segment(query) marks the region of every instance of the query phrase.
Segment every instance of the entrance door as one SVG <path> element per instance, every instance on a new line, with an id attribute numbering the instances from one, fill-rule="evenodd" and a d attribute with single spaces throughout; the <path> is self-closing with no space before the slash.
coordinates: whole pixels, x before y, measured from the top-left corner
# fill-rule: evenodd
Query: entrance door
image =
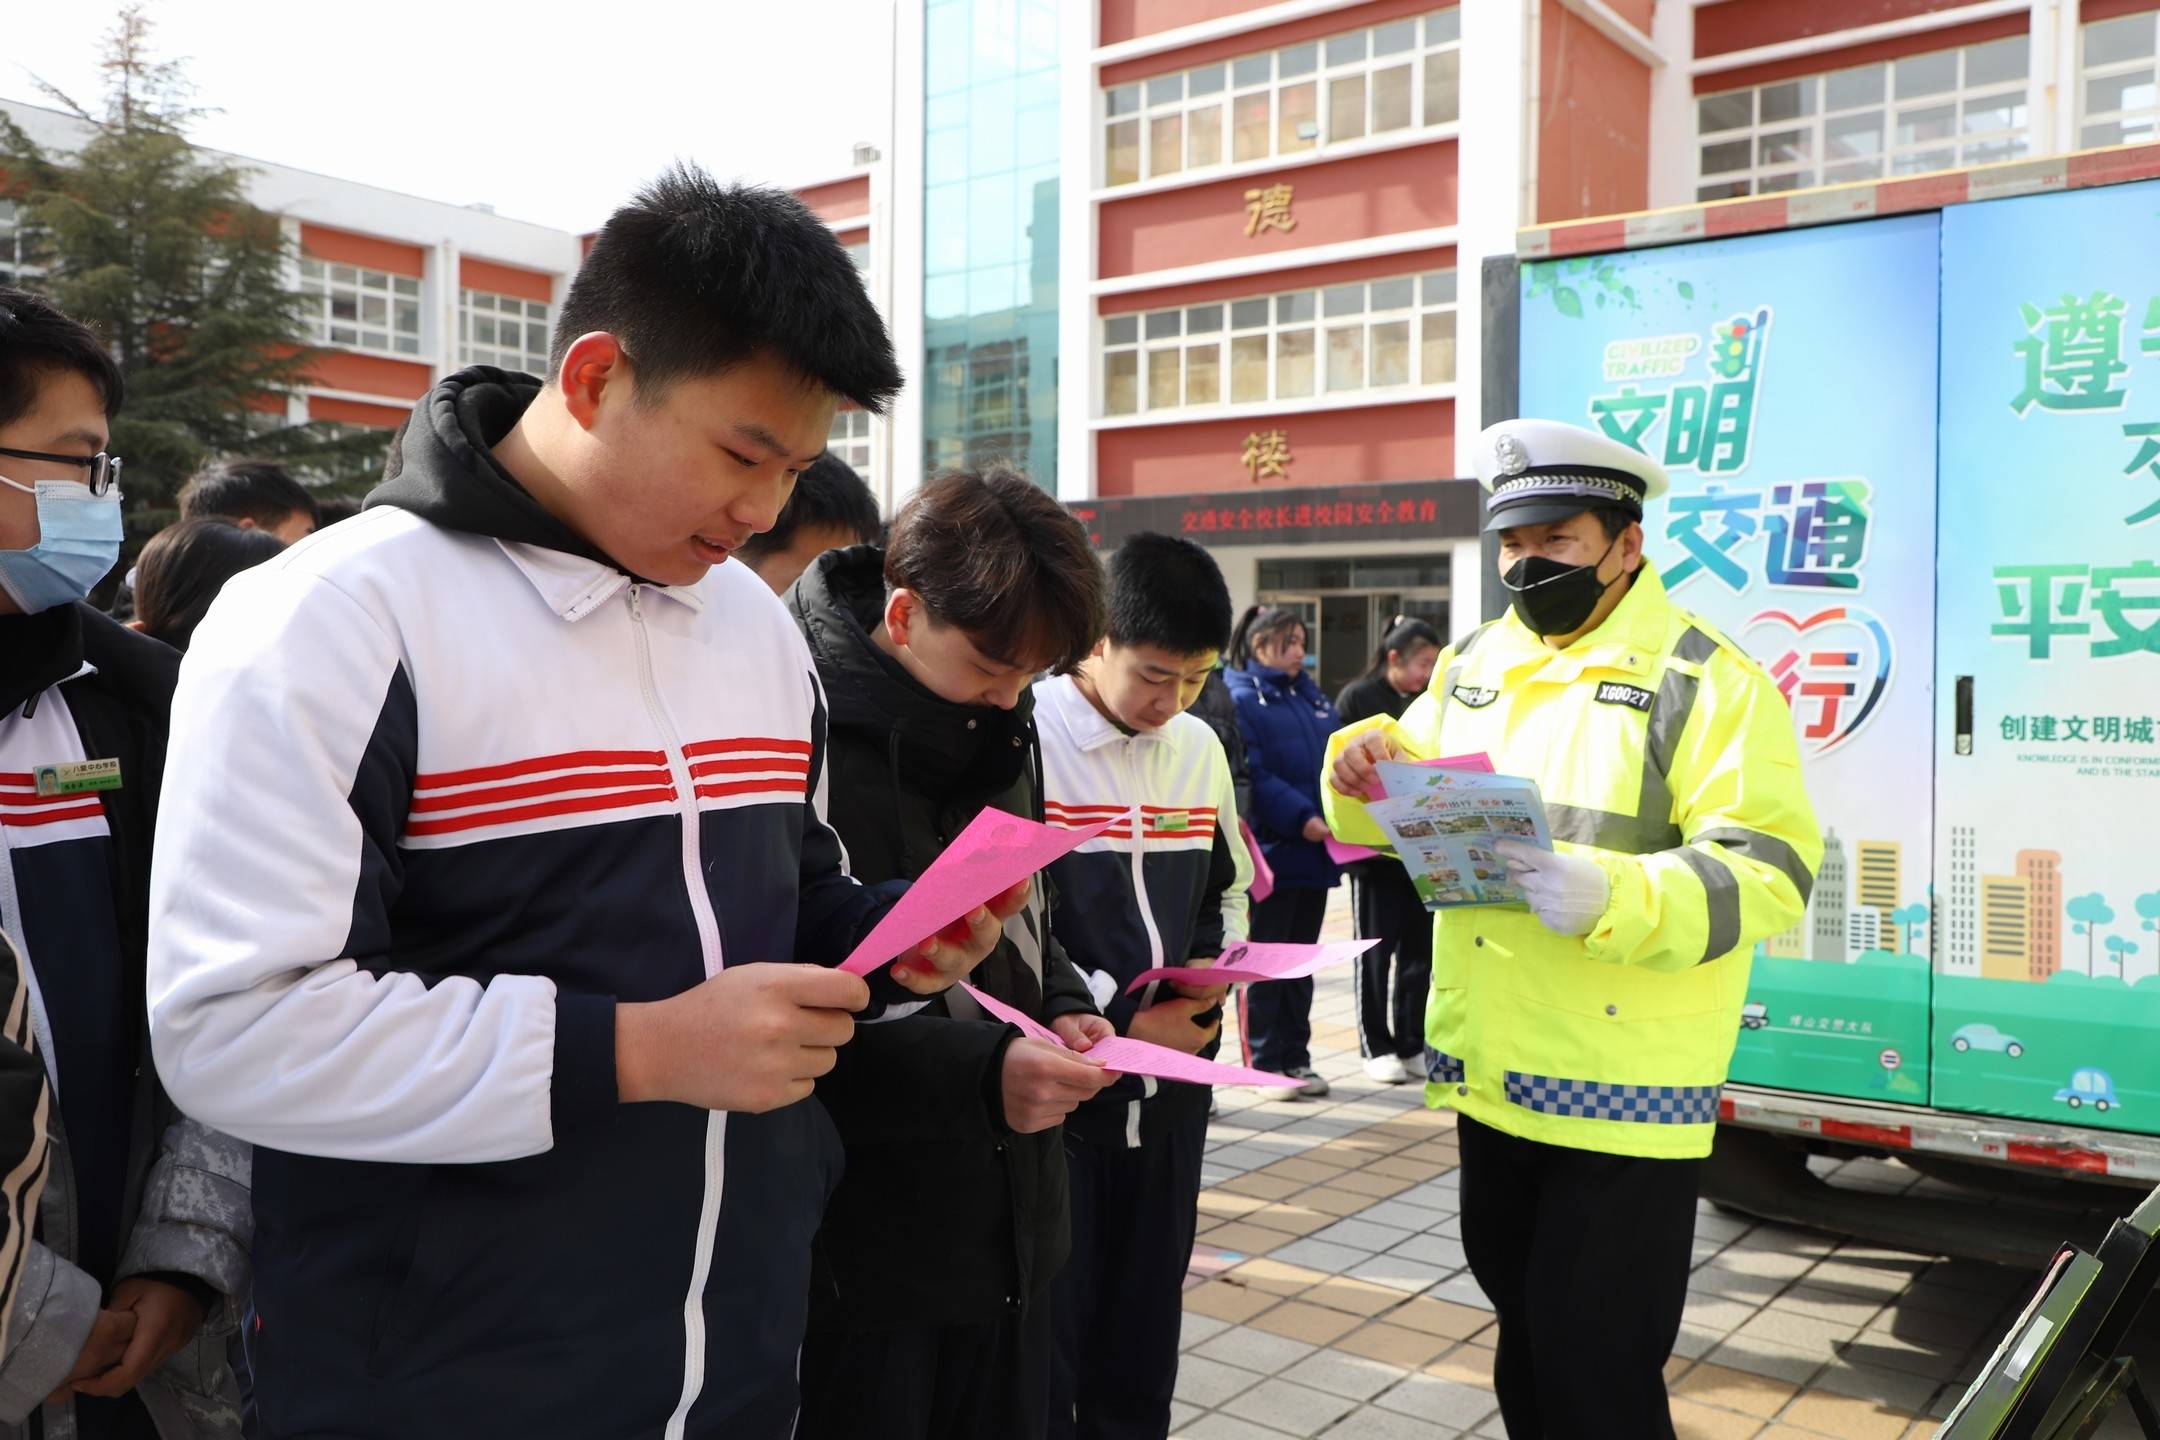
<path id="1" fill-rule="evenodd" d="M 1331 698 L 1366 669 L 1374 643 L 1372 605 L 1366 595 L 1328 595 L 1321 598 L 1318 644 L 1317 678 L 1322 690 Z"/>

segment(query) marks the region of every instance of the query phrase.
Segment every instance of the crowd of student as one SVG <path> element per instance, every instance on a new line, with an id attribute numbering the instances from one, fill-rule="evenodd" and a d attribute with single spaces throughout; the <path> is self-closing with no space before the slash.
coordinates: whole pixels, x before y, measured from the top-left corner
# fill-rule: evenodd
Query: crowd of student
<path id="1" fill-rule="evenodd" d="M 97 336 L 30 292 L 0 291 L 0 1440 L 227 1440 L 231 1437 L 1164 1437 L 1211 1095 L 1089 1059 L 1113 1036 L 1213 1056 L 1228 993 L 1142 974 L 1205 963 L 1244 939 L 1311 942 L 1347 860 L 1371 951 L 1359 962 L 1359 1030 L 1368 1072 L 1459 1112 L 1464 1249 L 1499 1318 L 1494 1386 L 1516 1435 L 1673 1435 L 1661 1373 L 1681 1320 L 1696 1201 L 1754 946 L 1798 921 L 1822 851 L 1786 706 L 1760 666 L 1670 600 L 1642 552 L 1642 510 L 1668 483 L 1657 463 L 1610 438 L 1553 421 L 1503 421 L 1475 447 L 1511 614 L 1445 647 L 1429 625 L 1400 619 L 1335 705 L 1311 681 L 1299 617 L 1256 606 L 1239 619 L 1207 552 L 1177 537 L 1137 535 L 1102 564 L 1077 520 L 1025 477 L 999 470 L 934 477 L 882 529 L 866 489 L 824 450 L 837 405 L 881 412 L 902 383 L 887 334 L 846 252 L 798 200 L 676 168 L 608 220 L 561 305 L 545 379 L 479 366 L 445 377 L 405 421 L 364 510 L 336 520 L 273 466 L 224 464 L 189 482 L 179 524 L 144 549 L 116 617 L 94 604 L 122 551 L 121 462 L 107 448 L 126 382 Z M 1428 919 L 1401 872 L 1343 847 L 1387 843 L 1366 809 L 1390 762 L 1476 754 L 1542 787 L 1557 844 L 1497 843 L 1524 904 Z M 1039 873 L 862 976 L 841 964 L 987 807 L 1090 836 Z M 1243 989 L 1247 1060 L 1313 1096 L 1309 979 Z"/>
<path id="2" fill-rule="evenodd" d="M 105 452 L 126 384 L 95 335 L 31 293 L 0 289 L 0 888 L 8 946 L 0 974 L 0 1201 L 0 1434 L 89 1440 L 257 1435 L 1164 1436 L 1210 1092 L 1106 1070 L 1084 1052 L 1117 1033 L 1205 1056 L 1217 1051 L 1226 988 L 1132 983 L 1143 969 L 1209 959 L 1247 935 L 1312 940 L 1335 868 L 1323 851 L 1316 777 L 1335 712 L 1303 676 L 1301 634 L 1266 615 L 1237 626 L 1216 564 L 1190 541 L 1143 534 L 1102 562 L 1053 496 L 1004 469 L 933 478 L 883 528 L 867 488 L 823 447 L 836 402 L 880 410 L 901 383 L 883 327 L 830 232 L 791 199 L 678 169 L 602 229 L 563 307 L 548 381 L 480 367 L 450 376 L 416 407 L 364 512 L 337 516 L 272 463 L 223 463 L 194 478 L 108 611 L 88 602 L 120 548 L 120 464 Z M 985 806 L 1064 828 L 1116 824 L 868 981 L 831 968 Z M 1250 1017 L 1256 1058 L 1324 1094 L 1305 1049 L 1305 998 Z M 952 986 L 961 975 L 1065 1042 L 1029 1039 Z M 1256 907 L 1244 812 L 1277 879 Z"/>

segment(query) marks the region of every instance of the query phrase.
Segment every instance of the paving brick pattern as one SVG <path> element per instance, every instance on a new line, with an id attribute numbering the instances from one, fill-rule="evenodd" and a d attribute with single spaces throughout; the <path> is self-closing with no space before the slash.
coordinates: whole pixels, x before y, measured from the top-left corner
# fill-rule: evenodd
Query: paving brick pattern
<path id="1" fill-rule="evenodd" d="M 1458 1216 L 1458 1155 L 1452 1113 L 1424 1110 L 1419 1085 L 1381 1086 L 1362 1075 L 1347 967 L 1321 975 L 1313 1011 L 1315 1066 L 1334 1086 L 1325 1099 L 1277 1103 L 1248 1090 L 1221 1090 L 1203 1173 L 1199 1237 L 1185 1295 L 1183 1351 L 1171 1434 L 1197 1440 L 1276 1440 L 1284 1436 L 1355 1440 L 1501 1440 L 1506 1435 L 1493 1393 L 1491 1308 L 1464 1264 Z M 1667 1377 L 1681 1440 L 1888 1440 L 1931 1435 L 2020 1307 L 2032 1277 L 1987 1266 L 1901 1252 L 1722 1213 L 1705 1204 L 1698 1218 L 1693 1274 L 1683 1328 Z M 1891 1191 L 1933 1184 L 1893 1161 L 1847 1161 L 1837 1183 Z M 2160 1313 L 2141 1324 L 2144 1373 L 2160 1373 Z M 1341 891 L 1329 913 L 1329 938 L 1349 933 Z M 2136 1434 L 2120 1413 L 2099 1432 L 2103 1440 Z"/>

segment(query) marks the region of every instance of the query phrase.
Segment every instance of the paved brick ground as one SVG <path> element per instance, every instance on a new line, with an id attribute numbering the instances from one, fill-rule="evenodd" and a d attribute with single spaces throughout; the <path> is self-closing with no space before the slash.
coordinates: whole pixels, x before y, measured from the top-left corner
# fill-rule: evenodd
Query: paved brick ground
<path id="1" fill-rule="evenodd" d="M 1451 1114 L 1423 1110 L 1419 1086 L 1376 1086 L 1361 1074 L 1347 968 L 1321 976 L 1314 1012 L 1314 1064 L 1335 1086 L 1323 1101 L 1266 1102 L 1250 1091 L 1222 1090 L 1204 1173 L 1200 1235 L 1186 1292 L 1184 1340 L 1172 1434 L 1196 1440 L 1326 1436 L 1333 1440 L 1444 1440 L 1505 1437 L 1491 1388 L 1491 1309 L 1464 1265 L 1457 1211 L 1457 1151 Z M 1678 1352 L 1668 1368 L 1676 1427 L 1684 1440 L 1884 1440 L 1931 1435 L 2020 1306 L 2032 1277 L 1733 1217 L 1704 1206 L 1698 1222 L 1694 1277 Z M 1847 1164 L 1838 1181 L 1894 1190 L 1928 1183 L 1895 1162 L 1862 1160 Z M 2160 1376 L 2160 1312 L 2141 1324 L 2143 1372 Z M 2099 1433 L 2106 1440 L 2137 1433 L 2120 1413 Z M 1349 933 L 1339 891 L 1328 933 Z"/>

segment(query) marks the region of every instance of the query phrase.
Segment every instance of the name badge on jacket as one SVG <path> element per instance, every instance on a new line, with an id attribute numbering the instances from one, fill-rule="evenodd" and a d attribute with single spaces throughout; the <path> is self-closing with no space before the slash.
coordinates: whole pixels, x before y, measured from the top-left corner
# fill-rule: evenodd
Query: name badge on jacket
<path id="1" fill-rule="evenodd" d="M 1653 692 L 1644 688 L 1623 683 L 1610 681 L 1598 683 L 1595 698 L 1601 703 L 1622 705 L 1646 713 L 1651 710 L 1654 698 Z"/>

